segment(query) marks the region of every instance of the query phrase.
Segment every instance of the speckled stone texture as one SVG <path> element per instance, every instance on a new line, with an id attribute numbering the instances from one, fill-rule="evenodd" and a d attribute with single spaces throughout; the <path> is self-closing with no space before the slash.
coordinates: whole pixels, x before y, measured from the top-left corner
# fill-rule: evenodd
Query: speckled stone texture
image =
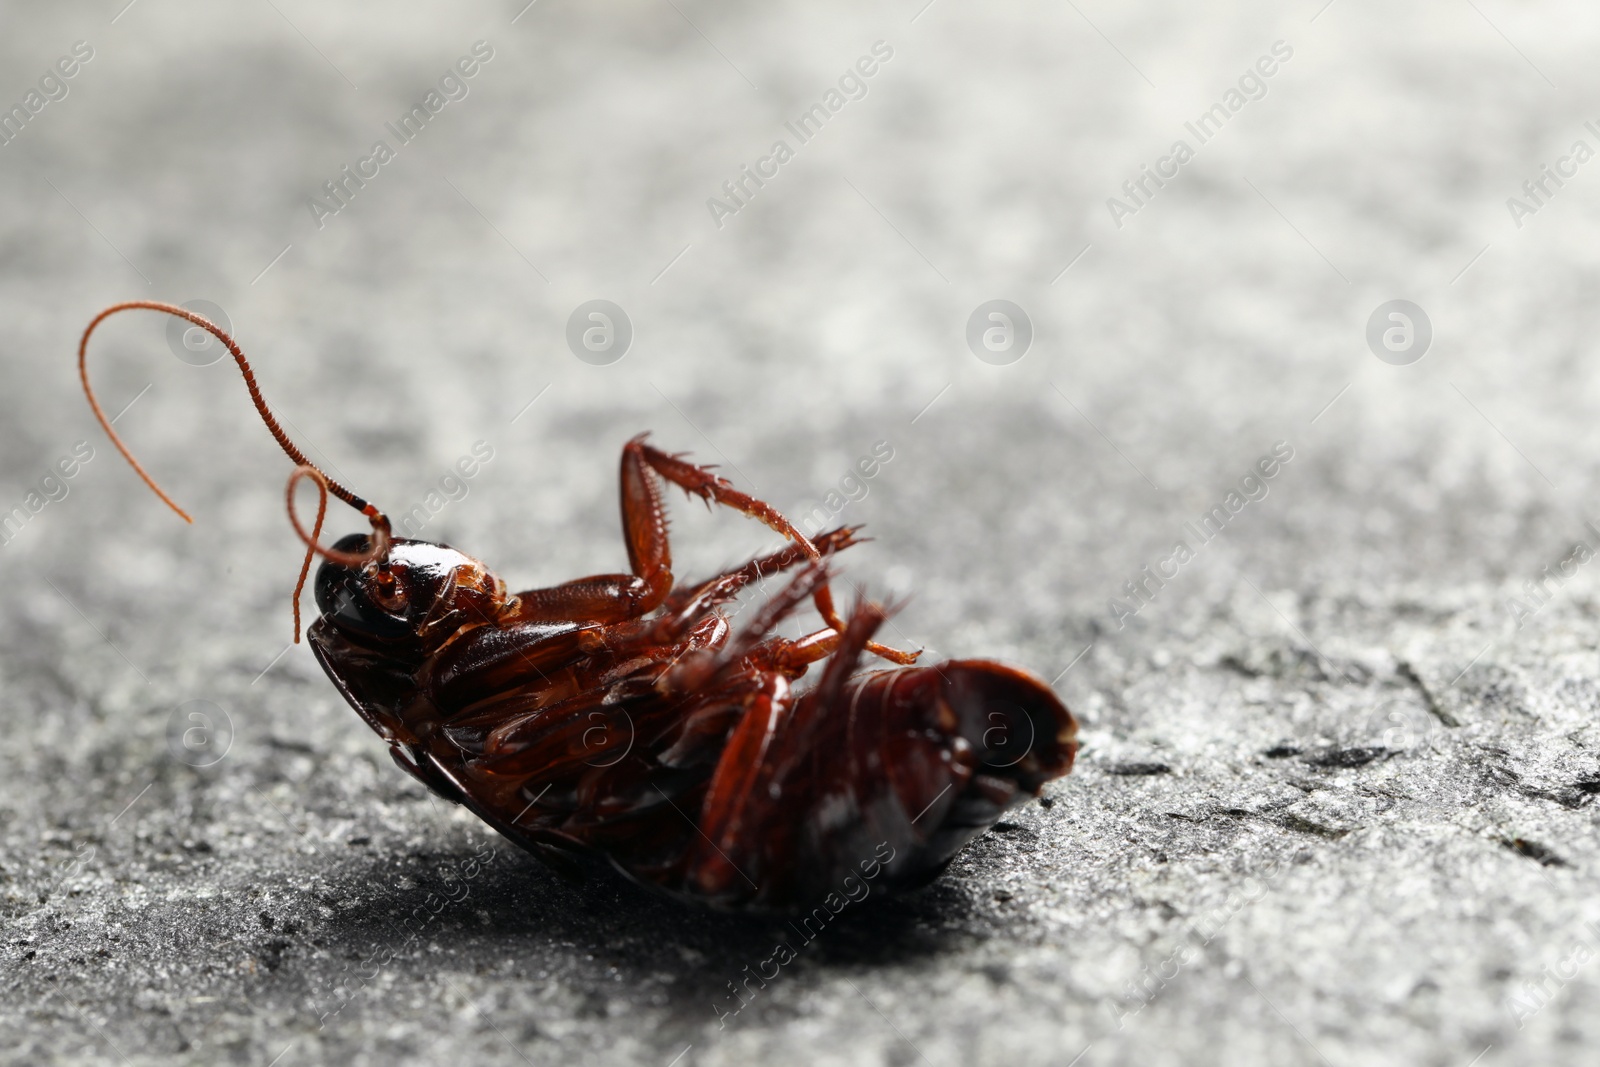
<path id="1" fill-rule="evenodd" d="M 1454 1065 L 1591 1064 L 1600 1035 L 1597 585 L 1600 379 L 1594 358 L 1600 168 L 1572 146 L 1598 148 L 1600 12 L 1576 3 L 1183 2 L 711 4 L 702 0 L 374 5 L 73 0 L 0 14 L 0 104 L 18 103 L 80 39 L 95 53 L 0 151 L 0 510 L 13 508 L 82 440 L 94 455 L 0 550 L 0 1064 L 400 1064 Z M 868 592 L 909 599 L 887 636 L 941 656 L 994 655 L 1050 678 L 1084 724 L 1080 767 L 975 843 L 926 891 L 851 907 L 764 986 L 743 984 L 793 932 L 782 923 L 693 912 L 616 881 L 570 886 L 401 774 L 288 631 L 298 546 L 280 511 L 287 466 L 253 418 L 232 367 L 181 362 L 153 314 L 113 319 L 91 353 L 99 390 L 130 443 L 197 521 L 185 527 L 137 482 L 91 421 L 71 366 L 77 334 L 100 305 L 142 296 L 221 305 L 298 440 L 393 513 L 422 502 L 478 440 L 495 456 L 426 526 L 524 587 L 623 566 L 614 502 L 619 446 L 645 428 L 798 515 L 820 506 L 876 537 L 845 561 Z M 677 573 L 694 577 L 774 543 L 758 525 L 674 500 Z M 999 297 L 1023 307 L 1035 332 L 1025 358 L 1002 367 L 975 359 L 964 336 L 973 308 Z M 635 337 L 621 362 L 591 366 L 567 350 L 567 316 L 595 297 L 624 307 Z M 1368 317 L 1397 297 L 1424 308 L 1434 336 L 1420 362 L 1391 366 L 1368 351 Z M 480 39 L 493 54 L 407 145 L 386 130 Z M 807 143 L 785 129 L 880 40 L 893 52 Z M 1186 129 L 1278 43 L 1291 52 L 1203 145 Z M 781 138 L 793 155 L 731 215 L 706 205 Z M 307 206 L 382 138 L 394 152 L 336 214 Z M 1195 151 L 1162 186 L 1122 192 L 1181 138 Z M 894 457 L 864 484 L 846 476 L 881 441 Z M 1216 505 L 1230 518 L 1208 542 L 1190 526 Z M 1262 483 L 1248 477 L 1275 446 L 1291 457 Z"/>

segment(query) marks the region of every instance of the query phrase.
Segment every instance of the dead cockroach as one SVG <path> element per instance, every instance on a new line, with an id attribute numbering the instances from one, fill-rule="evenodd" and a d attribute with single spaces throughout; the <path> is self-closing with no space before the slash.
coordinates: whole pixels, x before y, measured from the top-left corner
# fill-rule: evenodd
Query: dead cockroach
<path id="1" fill-rule="evenodd" d="M 295 640 L 299 640 L 298 599 L 314 556 L 323 556 L 313 584 L 320 615 L 306 632 L 319 663 L 353 708 L 386 741 L 397 764 L 443 798 L 463 804 L 508 838 L 570 874 L 577 859 L 602 857 L 638 883 L 719 908 L 794 913 L 849 894 L 866 879 L 893 893 L 926 883 L 1009 806 L 1069 771 L 1076 751 L 1074 718 L 1047 685 L 1028 673 L 982 659 L 911 667 L 917 657 L 874 640 L 888 611 L 864 597 L 844 620 L 830 595 L 831 557 L 857 542 L 855 527 L 833 529 L 810 541 L 779 512 L 708 470 L 635 438 L 622 447 L 620 512 L 631 572 L 599 575 L 513 594 L 486 565 L 446 545 L 393 537 L 382 512 L 324 474 L 290 441 L 264 402 L 244 354 L 225 331 L 182 307 L 141 300 L 109 307 L 91 321 L 79 347 L 84 389 L 108 436 L 155 492 L 187 519 L 128 452 L 94 398 L 83 363 L 90 334 L 108 315 L 139 307 L 177 315 L 215 335 L 235 358 L 266 426 L 297 466 L 289 481 L 289 517 L 308 549 L 295 594 Z M 681 587 L 674 580 L 660 480 L 762 521 L 789 542 L 782 549 L 702 582 Z M 789 570 L 794 575 L 736 632 L 722 609 L 752 584 Z M 329 492 L 363 513 L 372 527 L 326 547 L 319 542 Z M 796 641 L 776 636 L 773 629 L 809 600 L 825 625 Z M 293 489 L 305 476 L 320 492 L 316 522 L 307 532 L 294 512 Z M 855 673 L 864 653 L 895 663 L 898 668 Z M 825 664 L 813 687 L 795 688 L 815 663 Z"/>

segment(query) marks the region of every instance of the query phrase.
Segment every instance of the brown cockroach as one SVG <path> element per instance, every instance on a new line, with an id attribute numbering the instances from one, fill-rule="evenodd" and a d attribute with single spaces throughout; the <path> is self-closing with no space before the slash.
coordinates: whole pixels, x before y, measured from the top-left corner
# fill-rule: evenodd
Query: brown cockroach
<path id="1" fill-rule="evenodd" d="M 858 542 L 854 526 L 807 538 L 776 510 L 702 467 L 651 446 L 642 434 L 623 445 L 620 511 L 630 570 L 514 593 L 482 562 L 442 544 L 393 537 L 384 513 L 323 473 L 290 441 L 266 405 L 244 354 L 228 334 L 192 311 L 155 301 L 113 305 L 90 321 L 79 347 L 79 369 L 90 405 L 112 441 L 151 488 L 187 520 L 125 448 L 90 390 L 84 359 L 90 334 L 107 316 L 139 307 L 179 316 L 217 337 L 234 357 L 267 428 L 297 466 L 289 481 L 288 515 L 308 550 L 295 591 L 295 641 L 300 637 L 298 600 L 314 556 L 322 556 L 313 586 L 320 614 L 306 632 L 317 660 L 356 712 L 387 742 L 396 763 L 439 796 L 464 805 L 503 835 L 567 873 L 600 856 L 637 883 L 720 909 L 796 912 L 839 898 L 865 879 L 892 893 L 927 883 L 1008 808 L 1070 770 L 1076 750 L 1074 718 L 1046 684 L 1031 674 L 987 660 L 957 660 L 914 668 L 917 657 L 874 640 L 889 611 L 864 598 L 842 619 L 829 589 L 832 556 Z M 789 544 L 703 582 L 675 583 L 661 482 L 764 522 Z M 364 514 L 372 528 L 325 546 L 319 542 L 329 492 Z M 723 609 L 750 585 L 789 570 L 793 575 L 736 631 Z M 776 636 L 774 627 L 810 601 L 823 626 L 798 640 Z M 309 477 L 319 492 L 317 520 L 308 532 L 295 514 L 293 489 Z M 888 660 L 895 668 L 856 673 L 864 654 Z M 814 686 L 796 688 L 810 666 L 824 664 Z"/>

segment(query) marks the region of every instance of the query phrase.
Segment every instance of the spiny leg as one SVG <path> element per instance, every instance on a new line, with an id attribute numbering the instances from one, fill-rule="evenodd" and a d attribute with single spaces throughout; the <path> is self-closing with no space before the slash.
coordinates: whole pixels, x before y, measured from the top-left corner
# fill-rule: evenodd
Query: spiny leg
<path id="1" fill-rule="evenodd" d="M 800 546 L 791 544 L 773 553 L 756 558 L 701 583 L 675 587 L 662 606 L 662 614 L 652 619 L 640 619 L 609 626 L 593 635 L 594 648 L 605 647 L 622 657 L 680 643 L 704 627 L 713 608 L 732 602 L 743 589 L 808 561 Z M 853 536 L 860 527 L 842 527 L 827 531 L 815 538 L 814 543 L 826 556 L 857 543 Z M 721 646 L 721 639 L 713 639 L 708 644 L 696 643 L 696 648 Z M 728 631 L 725 622 L 720 631 Z"/>
<path id="2" fill-rule="evenodd" d="M 696 586 L 676 588 L 666 602 L 667 613 L 657 623 L 662 629 L 651 629 L 652 637 L 670 641 L 672 633 L 692 625 L 706 606 L 727 601 L 748 585 L 785 570 L 805 560 L 799 545 L 788 545 L 775 553 L 756 559 Z M 836 645 L 845 625 L 835 609 L 829 586 L 825 581 L 812 596 L 813 602 L 829 628 L 789 643 L 793 651 L 779 665 L 796 669 L 825 657 Z M 814 542 L 825 557 L 859 542 L 854 535 L 860 526 L 835 528 L 818 536 Z M 905 653 L 872 641 L 866 646 L 866 650 L 901 665 L 913 664 L 921 653 Z"/>
<path id="3" fill-rule="evenodd" d="M 717 606 L 733 601 L 743 589 L 807 561 L 807 557 L 798 545 L 787 545 L 775 553 L 751 559 L 744 564 L 696 585 L 675 587 L 663 604 L 663 614 L 654 619 L 637 623 L 633 628 L 615 635 L 632 644 L 673 644 L 704 622 L 707 612 Z M 857 543 L 852 536 L 859 527 L 846 527 L 827 531 L 814 541 L 826 556 Z"/>
<path id="4" fill-rule="evenodd" d="M 602 574 L 574 580 L 560 585 L 518 593 L 522 601 L 517 617 L 530 621 L 569 620 L 611 623 L 637 618 L 655 609 L 665 600 L 673 585 L 667 520 L 659 486 L 635 439 L 623 448 L 619 481 L 621 519 L 632 574 Z"/>
<path id="5" fill-rule="evenodd" d="M 690 493 L 741 511 L 758 519 L 791 540 L 815 561 L 821 558 L 819 551 L 788 519 L 769 505 L 736 490 L 725 480 L 713 473 L 710 468 L 685 462 L 680 456 L 662 452 L 644 442 L 644 434 L 629 441 L 626 447 L 637 451 L 641 458 L 663 477 Z M 829 587 L 824 583 L 813 596 L 814 604 L 828 626 L 842 633 L 845 625 L 834 604 Z M 899 665 L 909 665 L 916 662 L 921 652 L 904 652 L 874 641 L 868 644 L 867 651 Z"/>
<path id="6" fill-rule="evenodd" d="M 647 435 L 641 434 L 628 442 L 625 448 L 625 468 L 628 455 L 634 455 L 668 481 L 709 503 L 713 501 L 757 519 L 801 548 L 813 562 L 821 560 L 820 553 L 810 540 L 793 525 L 790 520 L 769 504 L 733 488 L 732 484 L 714 473 L 711 468 L 686 462 L 680 454 L 665 453 L 644 442 Z"/>
<path id="7" fill-rule="evenodd" d="M 597 574 L 556 586 L 522 592 L 517 617 L 525 621 L 570 620 L 612 623 L 639 618 L 664 603 L 673 586 L 668 526 L 657 475 L 708 501 L 719 503 L 756 518 L 792 541 L 812 561 L 820 559 L 818 549 L 775 508 L 733 488 L 730 483 L 709 471 L 645 444 L 641 434 L 624 445 L 620 468 L 620 501 L 624 536 L 632 574 Z"/>
<path id="8" fill-rule="evenodd" d="M 799 574 L 761 607 L 748 625 L 736 634 L 726 647 L 716 653 L 706 652 L 684 657 L 657 679 L 657 689 L 667 695 L 683 695 L 711 685 L 717 677 L 738 669 L 741 662 L 761 645 L 775 627 L 828 580 L 829 574 L 824 567 L 812 566 Z"/>
<path id="9" fill-rule="evenodd" d="M 773 651 L 773 666 L 790 674 L 801 674 L 806 667 L 827 657 L 837 651 L 843 638 L 840 632 L 831 628 L 825 628 L 805 635 L 792 641 L 787 641 Z"/>
<path id="10" fill-rule="evenodd" d="M 664 609 L 670 613 L 679 611 L 710 596 L 720 600 L 729 599 L 751 584 L 757 583 L 807 561 L 808 557 L 798 545 L 790 544 L 771 554 L 751 559 L 745 563 L 694 586 L 680 586 L 674 589 L 665 602 Z M 854 537 L 860 526 L 838 528 L 824 532 L 814 539 L 813 543 L 824 558 L 861 542 Z"/>
<path id="11" fill-rule="evenodd" d="M 863 652 L 871 651 L 874 642 L 870 639 L 888 618 L 890 612 L 882 605 L 863 599 L 857 603 L 848 622 L 835 628 L 840 635 L 840 640 L 816 687 L 814 704 L 828 706 L 836 703 L 845 683 L 856 670 Z M 806 724 L 798 721 L 797 726 L 803 729 Z"/>
<path id="12" fill-rule="evenodd" d="M 673 591 L 666 603 L 668 613 L 684 611 L 699 603 L 723 602 L 750 584 L 794 566 L 804 558 L 798 545 L 788 545 L 775 553 L 756 559 L 694 587 L 682 587 Z M 813 541 L 824 557 L 862 542 L 854 536 L 861 527 L 853 526 L 826 531 Z M 829 585 L 824 583 L 813 596 L 813 603 L 827 626 L 836 633 L 842 633 L 845 625 L 835 606 Z M 921 653 L 900 651 L 873 641 L 867 644 L 867 651 L 900 665 L 914 664 Z M 814 662 L 819 656 L 804 662 Z"/>
<path id="13" fill-rule="evenodd" d="M 825 584 L 818 589 L 813 597 L 814 605 L 825 623 L 832 629 L 841 634 L 845 632 L 846 624 L 839 615 L 833 600 L 830 587 Z M 902 666 L 914 664 L 920 656 L 922 650 L 907 652 L 895 649 L 869 639 L 864 646 L 866 651 Z"/>
<path id="14" fill-rule="evenodd" d="M 645 443 L 643 434 L 625 444 L 621 461 L 620 486 L 622 521 L 632 574 L 601 574 L 519 594 L 518 619 L 526 621 L 569 620 L 614 623 L 640 618 L 668 600 L 673 584 L 667 522 L 659 487 L 651 471 L 694 495 L 755 517 L 794 543 L 780 552 L 761 558 L 686 593 L 682 605 L 669 604 L 674 621 L 666 624 L 669 630 L 681 625 L 690 607 L 701 608 L 722 598 L 725 587 L 729 595 L 765 574 L 792 566 L 802 558 L 820 561 L 820 549 L 771 505 L 743 493 L 708 468 L 692 464 Z M 813 603 L 827 625 L 842 634 L 844 626 L 825 580 L 813 593 Z M 870 641 L 866 650 L 900 665 L 914 664 L 921 652 L 904 652 Z M 854 527 L 824 534 L 824 544 L 834 551 L 853 543 Z"/>

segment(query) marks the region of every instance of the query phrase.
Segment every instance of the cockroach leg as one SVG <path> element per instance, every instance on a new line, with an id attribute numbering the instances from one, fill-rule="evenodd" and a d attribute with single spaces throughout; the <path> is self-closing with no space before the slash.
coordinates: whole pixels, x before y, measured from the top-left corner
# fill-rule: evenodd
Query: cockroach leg
<path id="1" fill-rule="evenodd" d="M 665 694 L 689 694 L 707 685 L 717 676 L 738 667 L 742 661 L 766 641 L 770 632 L 812 594 L 819 583 L 825 583 L 830 575 L 824 567 L 811 566 L 793 578 L 786 587 L 775 594 L 757 611 L 753 619 L 731 639 L 721 651 L 684 657 L 663 673 L 657 682 L 657 690 Z"/>
<path id="2" fill-rule="evenodd" d="M 625 445 L 623 462 L 625 482 L 631 461 L 646 464 L 663 478 L 709 503 L 713 501 L 755 518 L 800 547 L 814 563 L 822 557 L 817 547 L 784 516 L 769 504 L 734 489 L 728 481 L 713 473 L 710 468 L 685 462 L 680 456 L 662 452 L 643 442 L 646 435 L 638 435 Z"/>
<path id="3" fill-rule="evenodd" d="M 772 554 L 756 559 L 696 586 L 675 589 L 666 602 L 669 613 L 688 610 L 693 605 L 734 594 L 749 584 L 792 567 L 805 558 L 799 546 L 791 544 Z M 813 541 L 820 553 L 825 557 L 868 539 L 858 539 L 854 536 L 861 527 L 838 527 L 820 535 Z M 813 596 L 813 602 L 828 627 L 835 633 L 843 632 L 845 624 L 836 610 L 829 586 L 825 582 Z M 873 641 L 866 646 L 867 651 L 900 665 L 914 664 L 921 653 L 900 651 Z M 802 662 L 814 662 L 820 655 Z"/>
<path id="4" fill-rule="evenodd" d="M 847 679 L 856 671 L 863 653 L 871 650 L 873 636 L 888 618 L 889 613 L 882 605 L 863 599 L 857 603 L 848 622 L 836 628 L 840 635 L 840 640 L 826 666 L 823 674 L 816 687 L 814 704 L 826 707 L 836 703 Z M 797 723 L 802 729 L 805 723 Z"/>
<path id="5" fill-rule="evenodd" d="M 725 755 L 714 774 L 702 808 L 702 840 L 692 856 L 686 875 L 699 891 L 712 898 L 736 888 L 735 878 L 761 877 L 766 873 L 760 863 L 762 842 L 749 832 L 763 816 L 761 801 L 774 774 L 786 763 L 781 754 L 805 750 L 817 721 L 838 711 L 846 682 L 853 673 L 874 632 L 888 616 L 880 605 L 865 601 L 857 605 L 848 623 L 838 633 L 838 643 L 815 690 L 783 714 L 768 705 L 767 693 L 757 694 L 744 718 L 730 736 L 727 750 L 749 758 L 730 761 Z"/>
<path id="6" fill-rule="evenodd" d="M 667 519 L 657 475 L 708 501 L 724 505 L 759 520 L 793 542 L 806 559 L 821 560 L 820 550 L 773 507 L 738 490 L 705 467 L 696 466 L 644 443 L 642 434 L 624 445 L 620 473 L 620 499 L 623 529 L 632 574 L 599 574 L 554 586 L 521 592 L 517 618 L 527 621 L 580 620 L 612 624 L 644 616 L 667 600 L 674 582 Z M 766 558 L 792 565 L 782 553 Z M 840 540 L 850 541 L 848 532 Z"/>
<path id="7" fill-rule="evenodd" d="M 769 555 L 752 559 L 740 566 L 696 585 L 675 588 L 664 604 L 664 614 L 653 622 L 648 631 L 650 639 L 663 643 L 672 643 L 697 624 L 704 612 L 713 606 L 731 601 L 749 584 L 761 582 L 806 561 L 807 557 L 799 547 L 791 544 Z M 859 542 L 852 537 L 859 527 L 843 527 L 820 534 L 815 543 L 825 557 Z"/>
<path id="8" fill-rule="evenodd" d="M 659 485 L 634 442 L 624 448 L 620 473 L 621 519 L 632 574 L 600 574 L 545 588 L 519 592 L 518 618 L 531 621 L 579 620 L 603 623 L 623 622 L 649 613 L 665 600 L 673 585 L 668 525 Z"/>
<path id="9" fill-rule="evenodd" d="M 712 776 L 701 810 L 699 825 L 700 839 L 692 845 L 684 880 L 697 892 L 712 900 L 741 891 L 743 881 L 759 894 L 760 887 L 726 851 L 729 846 L 737 852 L 747 852 L 742 833 L 750 799 L 756 792 L 757 783 L 771 768 L 766 756 L 791 717 L 791 704 L 784 698 L 787 687 L 779 675 L 762 676 L 763 687 L 746 701 L 742 716 L 729 736 Z M 756 871 L 757 879 L 767 872 Z"/>
<path id="10" fill-rule="evenodd" d="M 842 636 L 840 632 L 830 627 L 819 630 L 784 644 L 775 654 L 775 666 L 791 673 L 800 673 L 810 664 L 826 658 L 838 649 Z"/>
<path id="11" fill-rule="evenodd" d="M 732 596 L 747 586 L 787 570 L 807 560 L 805 553 L 798 545 L 788 544 L 776 552 L 750 560 L 742 565 L 694 586 L 682 586 L 674 589 L 664 604 L 669 613 L 682 610 L 692 603 L 700 601 L 708 594 Z M 854 537 L 860 526 L 835 528 L 819 535 L 812 541 L 822 556 L 826 557 L 870 539 L 859 539 Z"/>
<path id="12" fill-rule="evenodd" d="M 833 600 L 830 587 L 825 584 L 818 589 L 813 598 L 814 604 L 826 624 L 837 632 L 844 632 L 846 625 L 838 613 Z M 869 639 L 863 647 L 866 651 L 902 666 L 914 664 L 921 655 L 922 650 L 911 652 L 901 651 Z"/>

